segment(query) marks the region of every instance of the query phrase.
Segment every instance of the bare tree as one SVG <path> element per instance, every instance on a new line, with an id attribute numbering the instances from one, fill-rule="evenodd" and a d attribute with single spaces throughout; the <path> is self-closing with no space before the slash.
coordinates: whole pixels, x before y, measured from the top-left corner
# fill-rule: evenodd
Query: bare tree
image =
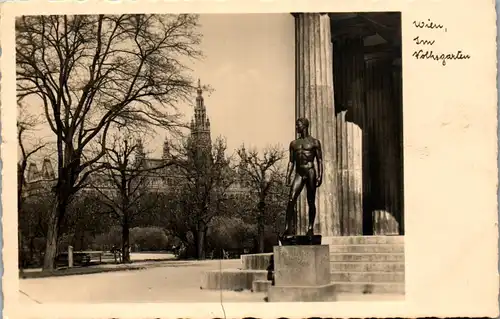
<path id="1" fill-rule="evenodd" d="M 75 197 L 68 208 L 72 214 L 68 214 L 61 225 L 60 233 L 60 237 L 58 241 L 58 247 L 64 249 L 69 245 L 73 246 L 74 250 L 83 250 L 87 249 L 92 240 L 95 236 L 104 232 L 108 231 L 110 227 L 117 224 L 115 218 L 111 214 L 108 206 L 104 205 L 96 192 L 90 188 L 80 191 Z M 66 237 L 64 241 L 62 237 Z"/>
<path id="2" fill-rule="evenodd" d="M 283 166 L 283 169 L 277 170 L 273 176 L 273 180 L 275 181 L 270 188 L 268 200 L 266 204 L 266 208 L 264 222 L 270 229 L 275 237 L 275 238 L 279 237 L 284 228 L 285 224 L 286 209 L 288 196 L 289 188 L 286 184 L 286 171 Z"/>
<path id="3" fill-rule="evenodd" d="M 265 235 L 264 233 L 266 221 L 266 208 L 273 195 L 273 186 L 277 185 L 284 176 L 280 172 L 279 162 L 284 158 L 285 152 L 277 146 L 270 146 L 263 150 L 261 155 L 256 149 L 248 150 L 243 146 L 237 151 L 240 161 L 238 169 L 245 186 L 249 188 L 250 194 L 254 196 L 256 203 L 255 209 L 257 213 L 256 217 L 257 221 L 258 247 L 259 252 L 264 252 L 264 241 Z"/>
<path id="4" fill-rule="evenodd" d="M 22 101 L 18 101 L 18 113 L 17 128 L 18 148 L 19 154 L 17 166 L 17 194 L 18 216 L 18 246 L 19 252 L 22 256 L 20 263 L 22 268 L 26 262 L 32 262 L 34 255 L 34 241 L 36 237 L 44 237 L 43 229 L 41 219 L 46 216 L 43 205 L 47 203 L 46 196 L 50 196 L 50 190 L 45 189 L 43 184 L 36 187 L 36 192 L 30 191 L 30 201 L 25 194 L 25 187 L 27 186 L 26 171 L 28 164 L 38 153 L 47 148 L 49 143 L 35 137 L 37 127 L 42 123 L 40 118 L 28 112 L 27 107 Z M 28 242 L 29 255 L 24 257 L 25 242 Z"/>
<path id="5" fill-rule="evenodd" d="M 38 125 L 41 124 L 40 118 L 28 113 L 25 104 L 18 103 L 19 114 L 17 123 L 18 137 L 18 146 L 20 152 L 18 162 L 18 186 L 17 191 L 18 195 L 18 210 L 22 210 L 23 198 L 23 192 L 26 181 L 26 168 L 31 157 L 49 145 L 42 139 L 35 138 L 29 134 L 33 133 Z"/>
<path id="6" fill-rule="evenodd" d="M 137 217 L 153 210 L 157 204 L 153 197 L 147 195 L 154 191 L 153 183 L 162 182 L 164 175 L 164 169 L 175 164 L 173 157 L 159 162 L 152 166 L 146 163 L 146 152 L 143 147 L 142 139 L 136 134 L 130 132 L 125 134 L 114 134 L 111 142 L 106 148 L 106 154 L 103 158 L 104 168 L 91 179 L 92 188 L 98 193 L 99 200 L 109 208 L 111 215 L 119 222 L 122 232 L 122 261 L 126 263 L 130 262 L 129 248 L 130 244 L 130 229 Z M 147 196 L 148 201 L 143 200 Z"/>
<path id="7" fill-rule="evenodd" d="M 194 236 L 194 241 L 196 258 L 203 260 L 206 256 L 206 237 L 208 229 L 214 217 L 226 211 L 225 205 L 229 198 L 229 190 L 235 180 L 234 171 L 231 167 L 231 159 L 225 154 L 227 146 L 224 139 L 219 137 L 212 145 L 201 145 L 195 142 L 186 144 L 183 151 L 183 159 L 177 161 L 183 181 L 181 186 L 177 188 L 177 192 L 182 195 L 178 200 L 177 214 L 170 218 L 169 228 L 177 231 L 180 238 L 185 237 L 181 232 L 188 230 Z"/>
<path id="8" fill-rule="evenodd" d="M 202 36 L 197 32 L 198 20 L 196 15 L 132 15 L 21 16 L 16 21 L 17 90 L 20 98 L 31 95 L 38 96 L 42 102 L 46 120 L 56 138 L 57 152 L 57 184 L 55 188 L 56 200 L 49 224 L 44 269 L 53 269 L 60 223 L 66 213 L 68 204 L 73 196 L 85 183 L 89 175 L 101 168 L 95 165 L 106 153 L 106 136 L 115 127 L 139 127 L 147 125 L 157 125 L 167 129 L 176 129 L 179 125 L 179 118 L 176 108 L 177 103 L 188 100 L 194 88 L 192 79 L 187 74 L 188 69 L 182 61 L 199 58 L 203 55 L 198 48 Z M 102 147 L 99 153 L 90 155 L 88 148 L 98 141 Z"/>
<path id="9" fill-rule="evenodd" d="M 30 264 L 35 265 L 39 267 L 35 253 L 36 252 L 37 256 L 41 256 L 42 251 L 39 251 L 38 242 L 47 236 L 47 218 L 51 209 L 51 191 L 50 187 L 42 187 L 46 185 L 37 185 L 36 191 L 30 191 L 30 196 L 23 197 L 22 207 L 18 212 L 18 249 L 21 256 L 19 266 L 22 268 Z"/>

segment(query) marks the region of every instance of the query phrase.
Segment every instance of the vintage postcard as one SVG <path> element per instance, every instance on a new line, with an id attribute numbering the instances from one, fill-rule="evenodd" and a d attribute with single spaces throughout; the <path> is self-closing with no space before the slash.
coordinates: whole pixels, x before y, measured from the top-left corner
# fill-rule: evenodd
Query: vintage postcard
<path id="1" fill-rule="evenodd" d="M 11 318 L 172 318 L 441 317 L 498 317 L 498 292 L 496 15 L 493 1 L 280 1 L 34 1 L 5 2 L 1 12 L 2 132 L 3 274 L 4 315 Z"/>

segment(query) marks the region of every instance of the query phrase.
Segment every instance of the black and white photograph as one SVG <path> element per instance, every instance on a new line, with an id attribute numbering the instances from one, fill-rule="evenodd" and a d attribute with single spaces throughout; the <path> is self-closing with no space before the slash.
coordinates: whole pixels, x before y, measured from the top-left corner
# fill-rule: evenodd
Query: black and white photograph
<path id="1" fill-rule="evenodd" d="M 351 300 L 387 300 L 404 298 L 404 257 L 402 125 L 401 16 L 399 12 L 354 12 L 348 13 L 234 14 L 221 15 L 163 14 L 21 16 L 16 19 L 16 56 L 19 148 L 18 187 L 20 293 L 27 302 L 185 302 L 218 301 L 222 289 L 224 301 L 287 302 Z M 264 38 L 258 30 L 272 29 Z"/>
<path id="2" fill-rule="evenodd" d="M 480 289 L 494 291 L 500 282 L 479 278 L 492 273 L 492 258 L 480 265 L 480 250 L 457 252 L 474 246 L 465 228 L 471 233 L 481 229 L 483 243 L 499 233 L 485 224 L 495 218 L 493 167 L 493 122 L 487 115 L 494 99 L 485 80 L 492 50 L 473 46 L 469 36 L 452 16 L 446 21 L 443 8 L 411 13 L 408 8 L 426 5 L 339 5 L 339 9 L 308 11 L 305 6 L 279 11 L 268 9 L 224 13 L 206 9 L 166 10 L 138 10 L 136 2 L 128 9 L 82 3 L 81 10 L 47 7 L 47 13 L 10 9 L 1 20 L 12 32 L 2 31 L 2 156 L 18 151 L 3 163 L 3 204 L 4 238 L 7 253 L 18 307 L 32 310 L 60 305 L 66 314 L 85 315 L 68 307 L 116 307 L 124 314 L 144 308 L 152 316 L 157 306 L 172 305 L 177 317 L 192 317 L 197 309 L 209 317 L 335 316 L 446 316 L 475 302 Z M 426 304 L 449 311 L 417 313 L 417 308 Z M 477 73 L 477 81 L 465 88 L 474 76 L 459 77 L 461 69 Z M 287 305 L 277 313 L 272 303 Z M 15 114 L 16 126 L 5 120 Z M 461 306 L 450 307 L 452 299 Z"/>

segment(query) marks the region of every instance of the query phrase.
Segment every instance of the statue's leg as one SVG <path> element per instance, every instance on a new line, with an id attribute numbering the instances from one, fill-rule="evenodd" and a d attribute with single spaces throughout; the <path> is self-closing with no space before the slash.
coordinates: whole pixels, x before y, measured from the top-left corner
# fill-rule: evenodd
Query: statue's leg
<path id="1" fill-rule="evenodd" d="M 295 213 L 295 205 L 300 194 L 304 186 L 305 181 L 303 177 L 298 174 L 296 174 L 290 188 L 288 199 L 286 214 L 286 227 L 285 231 L 283 235 L 292 235 L 293 229 L 293 224 Z"/>
<path id="2" fill-rule="evenodd" d="M 312 236 L 314 231 L 314 224 L 316 216 L 316 208 L 315 204 L 316 194 L 316 172 L 314 168 L 308 170 L 307 175 L 306 182 L 307 198 L 309 218 L 307 235 Z"/>

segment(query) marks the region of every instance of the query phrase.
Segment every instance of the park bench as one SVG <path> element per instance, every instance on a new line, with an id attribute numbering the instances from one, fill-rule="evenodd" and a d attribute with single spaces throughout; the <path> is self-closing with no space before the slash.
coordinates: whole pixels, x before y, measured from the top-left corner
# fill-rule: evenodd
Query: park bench
<path id="1" fill-rule="evenodd" d="M 84 252 L 73 252 L 73 265 L 76 266 L 86 266 L 90 265 L 91 261 L 91 257 L 88 253 Z M 58 254 L 55 261 L 58 267 L 63 266 L 68 266 L 69 261 L 69 257 L 68 252 L 64 252 L 59 254 Z"/>

